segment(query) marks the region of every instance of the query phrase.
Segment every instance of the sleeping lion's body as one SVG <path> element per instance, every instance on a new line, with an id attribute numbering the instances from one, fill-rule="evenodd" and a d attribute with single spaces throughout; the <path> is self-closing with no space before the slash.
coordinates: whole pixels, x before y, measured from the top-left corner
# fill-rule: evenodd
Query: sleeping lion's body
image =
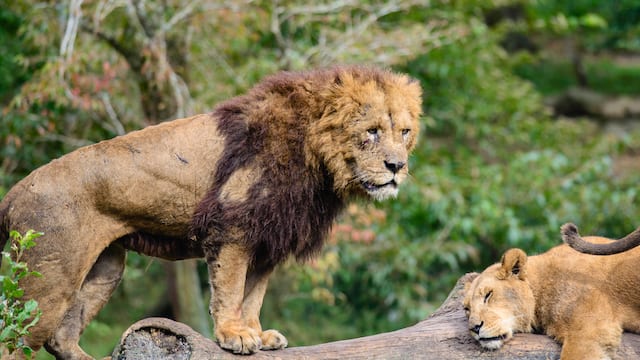
<path id="1" fill-rule="evenodd" d="M 36 350 L 44 345 L 48 351 L 63 359 L 90 359 L 76 344 L 82 331 L 105 303 L 121 279 L 127 249 L 171 260 L 204 257 L 208 265 L 213 296 L 209 307 L 216 326 L 215 335 L 222 348 L 245 355 L 263 349 L 285 348 L 288 340 L 276 330 L 263 331 L 258 318 L 268 278 L 274 267 L 291 255 L 304 260 L 318 252 L 333 220 L 348 200 L 358 197 L 382 199 L 394 196 L 407 175 L 407 159 L 416 142 L 421 102 L 420 86 L 408 77 L 384 70 L 357 66 L 297 73 L 282 73 L 268 78 L 245 95 L 220 104 L 213 113 L 167 122 L 74 151 L 38 169 L 14 186 L 0 203 L 0 245 L 4 245 L 9 230 L 45 232 L 34 248 L 28 250 L 23 259 L 31 269 L 42 273 L 42 278 L 28 277 L 21 282 L 26 298 L 37 299 L 43 316 L 24 342 Z"/>
<path id="2" fill-rule="evenodd" d="M 616 255 L 600 256 L 582 254 L 565 245 L 560 245 L 542 254 L 528 257 L 521 249 L 510 249 L 504 255 L 502 261 L 487 268 L 467 287 L 464 303 L 469 319 L 469 328 L 473 336 L 484 348 L 499 349 L 514 333 L 535 331 L 545 333 L 563 344 L 561 360 L 604 359 L 615 359 L 623 331 L 640 333 L 640 273 L 636 267 L 640 256 L 640 248 Z M 593 243 L 610 243 L 610 239 L 592 236 L 584 239 Z"/>

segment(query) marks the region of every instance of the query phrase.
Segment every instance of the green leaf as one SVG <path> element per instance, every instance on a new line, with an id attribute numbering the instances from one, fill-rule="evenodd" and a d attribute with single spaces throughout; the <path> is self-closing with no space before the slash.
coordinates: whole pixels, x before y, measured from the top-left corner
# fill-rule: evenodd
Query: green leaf
<path id="1" fill-rule="evenodd" d="M 30 314 L 37 310 L 38 305 L 37 301 L 36 301 L 32 299 L 26 301 L 24 305 L 24 310 Z"/>
<path id="2" fill-rule="evenodd" d="M 16 325 L 11 324 L 13 325 L 8 325 L 0 331 L 0 343 L 4 343 L 11 339 L 15 338 L 15 333 L 16 333 L 15 329 Z"/>
<path id="3" fill-rule="evenodd" d="M 28 346 L 25 345 L 21 347 L 23 354 L 28 358 L 30 358 L 32 356 L 33 350 Z"/>
<path id="4" fill-rule="evenodd" d="M 593 13 L 589 13 L 582 16 L 579 20 L 580 25 L 586 28 L 595 29 L 604 29 L 608 26 L 607 22 L 604 18 L 597 14 Z"/>

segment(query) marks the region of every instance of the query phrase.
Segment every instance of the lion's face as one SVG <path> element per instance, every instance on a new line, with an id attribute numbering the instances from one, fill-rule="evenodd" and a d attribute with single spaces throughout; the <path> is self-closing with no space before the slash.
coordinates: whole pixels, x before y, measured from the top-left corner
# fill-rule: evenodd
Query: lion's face
<path id="1" fill-rule="evenodd" d="M 469 329 L 472 337 L 478 341 L 482 347 L 493 350 L 499 348 L 517 332 L 530 332 L 534 323 L 535 302 L 532 291 L 526 278 L 526 254 L 520 249 L 511 249 L 505 253 L 501 263 L 492 265 L 465 287 L 464 309 L 469 320 Z"/>
<path id="2" fill-rule="evenodd" d="M 408 176 L 408 155 L 410 148 L 410 144 L 414 143 L 417 130 L 408 112 L 392 112 L 387 110 L 385 106 L 376 106 L 376 104 L 366 104 L 353 122 L 351 130 L 351 141 L 352 157 L 347 160 L 347 165 L 353 177 L 353 185 L 373 198 L 379 200 L 396 196 L 398 192 L 398 187 Z"/>
<path id="3" fill-rule="evenodd" d="M 335 186 L 339 193 L 363 195 L 379 200 L 397 196 L 398 187 L 408 176 L 408 155 L 415 145 L 419 128 L 418 120 L 421 109 L 421 91 L 419 85 L 405 76 L 397 76 L 364 82 L 359 79 L 355 79 L 345 74 L 339 81 L 339 85 L 332 89 L 333 102 L 325 109 L 322 123 L 329 131 L 317 138 L 326 137 L 323 145 L 325 162 L 334 176 Z M 325 146 L 331 141 L 330 147 Z"/>

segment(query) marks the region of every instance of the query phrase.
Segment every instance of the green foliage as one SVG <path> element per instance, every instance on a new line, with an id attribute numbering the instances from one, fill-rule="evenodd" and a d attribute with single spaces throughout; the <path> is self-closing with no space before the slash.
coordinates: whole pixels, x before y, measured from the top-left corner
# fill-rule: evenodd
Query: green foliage
<path id="1" fill-rule="evenodd" d="M 25 22 L 27 10 L 20 12 L 25 4 L 0 0 L 0 51 L 3 55 L 0 59 L 0 103 L 2 107 L 2 116 L 0 116 L 0 171 L 0 189 L 9 187 L 34 169 L 82 145 L 86 145 L 113 135 L 104 126 L 102 120 L 98 121 L 83 110 L 52 96 L 49 89 L 60 89 L 48 84 L 42 84 L 43 93 L 34 93 L 31 82 L 39 82 L 39 72 L 56 71 L 51 63 L 45 61 L 53 46 L 51 43 L 41 44 L 42 37 L 49 32 L 36 24 Z"/>
<path id="2" fill-rule="evenodd" d="M 640 51 L 640 41 L 637 37 L 640 33 L 640 3 L 636 0 L 582 0 L 570 1 L 538 0 L 527 3 L 527 8 L 537 27 L 541 27 L 553 31 L 557 34 L 581 34 L 586 42 L 586 47 L 593 49 L 608 49 L 630 51 Z"/>
<path id="3" fill-rule="evenodd" d="M 17 54 L 26 50 L 23 47 L 23 43 L 18 36 L 18 31 L 21 24 L 21 18 L 16 14 L 7 10 L 3 5 L 0 9 L 0 53 L 4 54 L 0 59 L 0 100 L 10 98 L 17 86 L 27 80 L 29 76 L 28 72 L 19 63 Z"/>
<path id="4" fill-rule="evenodd" d="M 236 7 L 208 7 L 206 12 L 196 11 L 165 29 L 167 33 L 143 44 L 157 45 L 163 38 L 186 41 L 188 64 L 170 64 L 182 70 L 194 104 L 193 112 L 209 112 L 216 102 L 244 91 L 266 75 L 283 68 L 294 69 L 345 62 L 374 62 L 407 72 L 420 81 L 425 91 L 422 136 L 411 161 L 411 179 L 401 190 L 398 199 L 378 204 L 349 207 L 320 258 L 307 265 L 287 264 L 273 277 L 262 313 L 264 326 L 282 330 L 293 346 L 360 336 L 404 327 L 426 317 L 444 299 L 456 279 L 466 271 L 479 270 L 499 259 L 503 250 L 518 246 L 529 252 L 540 252 L 560 243 L 559 226 L 567 220 L 579 224 L 582 234 L 623 235 L 638 224 L 637 176 L 619 178 L 613 170 L 616 156 L 639 147 L 631 137 L 619 139 L 607 136 L 593 122 L 552 120 L 542 97 L 575 82 L 568 60 L 539 60 L 530 54 L 507 55 L 497 43 L 506 29 L 486 27 L 480 10 L 503 1 L 431 1 L 429 6 L 389 1 L 349 3 L 337 9 L 304 0 L 278 2 L 256 1 Z M 163 46 L 140 49 L 145 73 L 134 74 L 121 55 L 90 31 L 78 32 L 73 57 L 63 67 L 58 54 L 67 6 L 32 7 L 32 2 L 3 2 L 0 18 L 21 23 L 20 35 L 7 44 L 5 60 L 25 64 L 28 74 L 6 68 L 15 78 L 3 82 L 2 94 L 18 94 L 5 100 L 0 126 L 1 192 L 36 167 L 80 145 L 116 135 L 111 125 L 119 122 L 127 131 L 145 123 L 140 111 L 143 94 L 136 82 L 143 76 L 161 76 L 172 69 L 158 68 L 152 55 Z M 579 37 L 589 50 L 638 49 L 640 11 L 636 0 L 606 1 L 587 0 L 569 1 L 538 0 L 525 2 L 528 24 L 514 24 L 558 44 L 558 36 Z M 162 267 L 146 258 L 132 254 L 121 286 L 82 337 L 82 344 L 94 357 L 104 356 L 125 327 L 160 304 L 149 304 L 150 299 L 166 300 Z M 145 36 L 137 27 L 128 25 L 130 9 L 118 5 L 100 12 L 95 3 L 82 4 L 83 16 L 100 31 L 127 46 Z M 591 85 L 600 91 L 623 94 L 639 94 L 638 67 L 611 66 L 605 61 L 585 59 Z M 163 22 L 187 8 L 177 3 L 144 2 L 152 21 Z M 114 113 L 105 113 L 108 99 Z M 40 49 L 38 56 L 30 56 L 32 48 Z"/>
<path id="5" fill-rule="evenodd" d="M 8 265 L 7 274 L 0 275 L 0 282 L 2 286 L 2 292 L 0 296 L 0 329 L 0 343 L 11 353 L 17 350 L 22 351 L 27 357 L 31 356 L 32 349 L 24 343 L 22 338 L 29 334 L 29 329 L 35 325 L 39 320 L 41 313 L 35 300 L 30 299 L 23 302 L 21 298 L 24 292 L 19 285 L 19 281 L 28 276 L 42 276 L 37 272 L 29 270 L 26 263 L 20 261 L 24 251 L 36 245 L 34 239 L 44 234 L 29 230 L 23 235 L 15 231 L 10 232 L 11 248 L 15 255 L 14 261 L 8 252 L 2 252 L 2 258 Z"/>

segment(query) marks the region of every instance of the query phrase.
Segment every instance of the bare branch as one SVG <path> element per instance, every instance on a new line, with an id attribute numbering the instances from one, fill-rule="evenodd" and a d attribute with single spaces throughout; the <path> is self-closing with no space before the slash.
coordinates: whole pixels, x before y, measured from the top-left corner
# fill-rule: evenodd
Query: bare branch
<path id="1" fill-rule="evenodd" d="M 136 67 L 136 64 L 131 64 L 131 60 L 135 58 L 139 58 L 139 54 L 126 47 L 115 38 L 107 34 L 83 21 L 80 25 L 82 30 L 92 34 L 109 45 L 117 52 L 125 58 L 129 62 L 132 67 Z"/>
<path id="2" fill-rule="evenodd" d="M 61 142 L 70 146 L 76 148 L 93 144 L 94 142 L 84 139 L 80 139 L 63 135 L 50 133 L 44 135 L 41 139 L 45 141 L 56 141 Z"/>
<path id="3" fill-rule="evenodd" d="M 286 12 L 286 17 L 283 17 L 283 21 L 289 19 L 299 15 L 303 15 L 308 16 L 329 14 L 338 13 L 344 10 L 353 8 L 358 6 L 365 7 L 359 0 L 339 0 L 328 4 L 310 5 L 301 6 L 288 8 Z"/>
<path id="4" fill-rule="evenodd" d="M 143 9 L 144 1 L 127 0 L 127 7 L 129 10 L 130 15 L 135 22 L 139 25 L 146 37 L 146 38 L 150 39 L 154 37 L 155 30 L 149 22 L 145 10 Z"/>
<path id="5" fill-rule="evenodd" d="M 192 115 L 193 110 L 192 101 L 187 84 L 186 84 L 182 78 L 171 69 L 169 76 L 169 82 L 173 89 L 177 107 L 175 117 L 180 118 Z"/>
<path id="6" fill-rule="evenodd" d="M 100 29 L 100 25 L 105 18 L 110 14 L 117 8 L 124 7 L 128 4 L 123 0 L 101 0 L 97 5 L 92 17 L 93 28 L 97 30 Z"/>
<path id="7" fill-rule="evenodd" d="M 345 48 L 352 46 L 352 44 L 360 39 L 363 33 L 365 33 L 370 26 L 378 21 L 381 17 L 399 11 L 400 7 L 395 3 L 389 3 L 372 13 L 354 27 L 350 28 L 342 37 L 342 41 L 336 41 L 337 46 L 334 50 L 338 53 L 343 52 Z"/>
<path id="8" fill-rule="evenodd" d="M 61 41 L 60 48 L 60 64 L 58 76 L 65 82 L 67 65 L 72 57 L 79 24 L 82 16 L 81 7 L 83 0 L 71 0 L 69 4 L 69 12 L 65 28 L 65 32 Z M 69 96 L 68 91 L 67 94 Z"/>
<path id="9" fill-rule="evenodd" d="M 190 2 L 186 5 L 170 19 L 165 23 L 163 25 L 161 29 L 162 32 L 166 32 L 170 30 L 176 24 L 182 21 L 186 18 L 192 15 L 195 8 L 200 5 L 201 0 L 195 0 Z"/>
<path id="10" fill-rule="evenodd" d="M 124 135 L 126 131 L 125 131 L 124 127 L 119 119 L 117 114 L 111 103 L 109 94 L 106 92 L 101 92 L 99 95 L 104 107 L 107 114 L 107 119 L 109 119 L 111 125 L 111 129 L 118 135 Z"/>
<path id="11" fill-rule="evenodd" d="M 383 29 L 380 24 L 380 19 L 394 13 L 411 11 L 414 6 L 425 6 L 424 1 L 414 0 L 397 1 L 391 0 L 380 3 L 365 3 L 355 0 L 336 0 L 328 3 L 291 6 L 284 5 L 278 0 L 273 0 L 270 24 L 270 30 L 276 40 L 281 56 L 281 63 L 286 67 L 292 61 L 292 54 L 296 54 L 298 63 L 305 64 L 327 65 L 346 59 L 388 64 L 394 63 L 403 58 L 441 46 L 447 41 L 456 41 L 466 32 L 459 28 L 455 29 L 446 21 L 432 20 L 426 23 L 411 23 L 406 27 L 394 29 Z M 329 17 L 343 17 L 347 15 L 351 16 L 344 29 L 322 26 L 314 41 L 316 46 L 300 48 L 299 44 L 286 36 L 281 30 L 286 21 L 295 26 L 303 26 L 310 22 L 324 22 Z"/>
<path id="12" fill-rule="evenodd" d="M 76 37 L 79 23 L 82 16 L 81 7 L 83 0 L 71 0 L 69 4 L 69 13 L 65 29 L 65 32 L 61 42 L 60 49 L 60 54 L 65 61 L 68 61 L 72 55 Z"/>

